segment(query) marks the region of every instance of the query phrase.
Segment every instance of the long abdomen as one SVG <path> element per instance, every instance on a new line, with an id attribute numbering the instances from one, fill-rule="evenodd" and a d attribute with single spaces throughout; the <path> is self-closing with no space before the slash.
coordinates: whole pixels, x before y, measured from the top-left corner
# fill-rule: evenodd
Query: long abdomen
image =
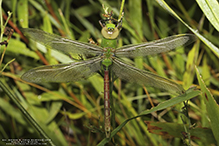
<path id="1" fill-rule="evenodd" d="M 110 101 L 109 86 L 109 72 L 108 70 L 104 70 L 104 111 L 105 117 L 104 121 L 106 137 L 109 138 L 110 136 L 110 126 L 111 128 L 110 121 Z"/>

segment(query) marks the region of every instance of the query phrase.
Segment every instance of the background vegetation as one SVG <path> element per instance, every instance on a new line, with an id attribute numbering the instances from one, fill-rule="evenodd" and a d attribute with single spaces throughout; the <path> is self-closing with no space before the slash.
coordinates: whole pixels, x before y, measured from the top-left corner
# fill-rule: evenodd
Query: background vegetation
<path id="1" fill-rule="evenodd" d="M 127 58 L 126 61 L 134 64 L 140 68 L 145 69 L 174 80 L 180 84 L 187 90 L 192 86 L 196 86 L 199 91 L 193 90 L 187 94 L 199 95 L 187 102 L 187 108 L 182 102 L 178 103 L 169 100 L 176 96 L 147 86 L 147 95 L 141 86 L 130 83 L 117 79 L 114 84 L 113 96 L 115 104 L 115 117 L 116 127 L 122 124 L 122 129 L 114 135 L 112 141 L 106 141 L 102 127 L 104 119 L 103 106 L 103 79 L 100 73 L 87 79 L 72 83 L 43 83 L 39 85 L 25 82 L 20 79 L 21 75 L 29 69 L 43 65 L 73 62 L 80 58 L 75 55 L 73 60 L 68 56 L 42 46 L 33 42 L 29 43 L 19 30 L 20 27 L 36 28 L 70 38 L 85 42 L 90 38 L 99 43 L 101 38 L 99 20 L 103 18 L 102 4 L 109 7 L 114 12 L 114 18 L 118 17 L 121 0 L 82 0 L 78 1 L 68 0 L 4 0 L 2 4 L 2 10 L 5 21 L 9 11 L 13 13 L 7 26 L 13 28 L 15 32 L 10 40 L 1 66 L 0 111 L 0 145 L 5 145 L 8 139 L 34 139 L 45 138 L 30 123 L 25 116 L 25 112 L 17 105 L 18 101 L 13 101 L 3 89 L 7 88 L 19 101 L 26 110 L 34 119 L 33 123 L 38 123 L 52 141 L 56 145 L 105 145 L 135 145 L 139 146 L 150 145 L 172 145 L 176 146 L 185 145 L 215 145 L 219 144 L 217 137 L 219 132 L 218 125 L 218 108 L 217 103 L 219 95 L 219 64 L 218 59 L 219 55 L 217 46 L 219 46 L 218 35 L 218 19 L 217 15 L 218 3 L 213 0 L 208 5 L 189 0 L 165 0 L 173 12 L 160 0 L 155 1 L 149 0 L 126 0 L 124 8 L 123 28 L 118 40 L 119 46 L 150 41 L 181 33 L 195 33 L 199 39 L 193 44 L 185 48 L 178 49 L 168 53 L 133 60 Z M 153 106 L 148 99 L 150 95 L 155 108 L 148 111 Z M 177 14 L 184 22 L 184 25 L 173 13 Z M 131 120 L 131 118 L 140 114 L 145 115 Z M 1 56 L 5 47 L 1 46 Z M 130 119 L 127 124 L 123 123 L 126 119 Z M 14 58 L 13 62 L 7 64 Z M 198 75 L 200 71 L 202 78 Z M 209 7 L 210 11 L 205 12 Z"/>

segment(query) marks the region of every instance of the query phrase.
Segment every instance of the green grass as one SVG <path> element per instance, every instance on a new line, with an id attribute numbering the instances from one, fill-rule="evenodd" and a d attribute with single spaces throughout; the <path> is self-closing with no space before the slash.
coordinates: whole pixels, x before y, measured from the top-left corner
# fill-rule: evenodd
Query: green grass
<path id="1" fill-rule="evenodd" d="M 140 68 L 151 71 L 180 83 L 187 90 L 186 94 L 178 96 L 147 86 L 148 96 L 142 86 L 117 79 L 114 83 L 113 97 L 115 105 L 115 127 L 112 131 L 112 142 L 105 138 L 105 134 L 103 130 L 104 115 L 103 108 L 103 78 L 99 73 L 87 79 L 72 83 L 43 83 L 39 85 L 27 83 L 20 79 L 21 75 L 29 69 L 47 64 L 55 64 L 76 61 L 65 55 L 37 44 L 33 41 L 29 42 L 20 35 L 19 28 L 24 27 L 36 28 L 70 38 L 85 42 L 90 38 L 100 44 L 101 34 L 101 27 L 98 22 L 102 17 L 103 12 L 102 4 L 113 10 L 114 18 L 118 18 L 121 2 L 120 0 L 102 1 L 83 0 L 77 1 L 69 0 L 61 1 L 55 0 L 47 4 L 40 1 L 28 0 L 10 0 L 2 2 L 2 8 L 6 16 L 8 11 L 13 13 L 7 26 L 12 27 L 15 31 L 9 42 L 3 61 L 0 65 L 1 74 L 0 79 L 0 140 L 0 145 L 5 145 L 9 139 L 45 139 L 49 137 L 52 141 L 48 145 L 101 145 L 130 145 L 134 146 L 155 145 L 172 145 L 176 146 L 187 145 L 219 145 L 218 137 L 219 133 L 218 121 L 219 117 L 217 101 L 219 96 L 219 65 L 218 61 L 219 53 L 217 46 L 219 46 L 218 37 L 218 13 L 213 12 L 218 9 L 218 4 L 211 0 L 208 5 L 188 0 L 166 0 L 167 5 L 161 0 L 152 1 L 148 0 L 143 1 L 129 0 L 125 2 L 124 11 L 123 27 L 118 40 L 119 46 L 150 41 L 181 33 L 193 33 L 199 38 L 195 43 L 186 47 L 162 54 L 134 59 L 125 58 L 126 61 L 134 64 Z M 149 95 L 155 107 L 153 108 L 148 99 Z M 1 45 L 1 57 L 5 46 Z M 188 89 L 192 86 L 197 86 L 197 89 Z M 77 54 L 74 58 L 80 59 Z M 16 61 L 10 62 L 14 57 Z M 8 39 L 3 37 L 2 41 Z M 2 29 L 4 24 L 0 24 Z"/>

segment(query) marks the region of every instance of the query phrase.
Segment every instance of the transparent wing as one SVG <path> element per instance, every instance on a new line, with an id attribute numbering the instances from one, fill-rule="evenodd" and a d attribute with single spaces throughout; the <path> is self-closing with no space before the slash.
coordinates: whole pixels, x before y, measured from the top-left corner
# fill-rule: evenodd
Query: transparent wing
<path id="1" fill-rule="evenodd" d="M 102 54 L 103 49 L 100 47 L 99 46 L 88 43 L 75 41 L 56 35 L 45 32 L 41 30 L 30 28 L 22 28 L 21 31 L 26 35 L 32 39 L 46 46 L 56 50 L 64 52 L 66 54 L 71 54 L 69 55 L 76 54 L 96 54 L 94 55 Z"/>
<path id="2" fill-rule="evenodd" d="M 176 35 L 172 36 L 162 39 L 151 42 L 144 43 L 131 45 L 126 45 L 117 49 L 116 50 L 115 55 L 119 57 L 133 57 L 142 56 L 153 55 L 159 53 L 166 52 L 181 46 L 185 46 L 195 41 L 196 40 L 196 36 L 191 34 L 179 34 L 181 35 Z"/>
<path id="3" fill-rule="evenodd" d="M 184 90 L 181 86 L 174 82 L 170 80 L 157 75 L 150 72 L 138 69 L 125 63 L 119 59 L 117 58 L 116 57 L 113 61 L 112 69 L 115 75 L 120 78 L 126 81 L 128 81 L 136 83 L 140 85 L 152 86 L 153 87 L 169 91 L 174 92 L 181 94 L 185 91 Z"/>
<path id="4" fill-rule="evenodd" d="M 86 78 L 92 74 L 100 69 L 101 69 L 101 61 L 102 59 L 100 57 L 89 60 L 81 61 L 68 64 L 63 64 L 44 66 L 38 67 L 30 70 L 23 74 L 21 78 L 26 81 L 31 82 L 37 83 L 46 82 L 67 82 L 80 80 L 82 78 Z"/>

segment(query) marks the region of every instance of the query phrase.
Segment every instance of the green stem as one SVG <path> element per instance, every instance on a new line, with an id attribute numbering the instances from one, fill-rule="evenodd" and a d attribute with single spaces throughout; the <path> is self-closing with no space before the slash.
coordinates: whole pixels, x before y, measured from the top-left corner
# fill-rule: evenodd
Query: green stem
<path id="1" fill-rule="evenodd" d="M 13 13 L 8 11 L 7 14 L 8 12 L 8 17 L 3 27 L 5 29 L 6 26 L 11 17 L 12 14 Z M 3 32 L 4 34 L 4 29 Z"/>
<path id="2" fill-rule="evenodd" d="M 120 21 L 122 19 L 123 15 L 123 11 L 125 0 L 122 0 L 121 6 L 120 9 L 119 17 L 118 21 Z"/>
<path id="3" fill-rule="evenodd" d="M 1 74 L 8 65 L 14 61 L 15 61 L 15 58 L 13 59 L 6 63 L 6 64 L 0 72 L 0 76 Z M 1 66 L 1 61 L 0 64 Z"/>

